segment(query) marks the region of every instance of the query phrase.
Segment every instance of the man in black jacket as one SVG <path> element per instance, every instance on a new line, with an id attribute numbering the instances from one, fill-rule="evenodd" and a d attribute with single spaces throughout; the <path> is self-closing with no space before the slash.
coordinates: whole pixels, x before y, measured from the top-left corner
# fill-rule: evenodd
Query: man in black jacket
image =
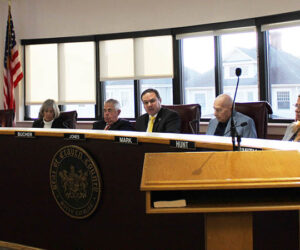
<path id="1" fill-rule="evenodd" d="M 136 131 L 157 132 L 176 133 L 180 133 L 181 122 L 178 113 L 172 110 L 161 107 L 161 98 L 158 91 L 154 89 L 147 89 L 142 93 L 141 98 L 145 109 L 147 113 L 139 117 L 136 122 Z"/>
<path id="2" fill-rule="evenodd" d="M 94 123 L 93 125 L 93 129 L 108 130 L 122 130 L 129 131 L 133 130 L 133 126 L 131 124 L 128 120 L 118 118 L 118 117 L 121 112 L 120 105 L 118 101 L 114 99 L 110 99 L 104 102 L 104 116 L 101 120 Z"/>

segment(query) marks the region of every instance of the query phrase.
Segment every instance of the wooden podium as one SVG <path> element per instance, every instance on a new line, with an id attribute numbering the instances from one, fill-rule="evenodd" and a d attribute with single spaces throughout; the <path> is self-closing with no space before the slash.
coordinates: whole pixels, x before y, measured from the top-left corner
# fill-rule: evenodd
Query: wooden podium
<path id="1" fill-rule="evenodd" d="M 253 249 L 252 216 L 252 211 L 293 210 L 300 210 L 300 155 L 298 151 L 251 151 L 247 152 L 199 152 L 177 153 L 149 153 L 145 155 L 141 186 L 141 190 L 146 192 L 146 213 L 205 213 L 205 237 L 207 250 L 226 249 Z M 181 204 L 184 199 L 186 206 Z"/>

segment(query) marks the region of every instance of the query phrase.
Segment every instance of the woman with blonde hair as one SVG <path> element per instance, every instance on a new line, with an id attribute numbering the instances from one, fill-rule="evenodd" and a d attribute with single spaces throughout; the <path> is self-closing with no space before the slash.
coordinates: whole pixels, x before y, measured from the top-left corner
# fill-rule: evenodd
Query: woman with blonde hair
<path id="1" fill-rule="evenodd" d="M 60 116 L 60 112 L 58 107 L 54 100 L 50 99 L 47 99 L 42 105 L 39 112 L 39 118 L 33 122 L 33 128 L 67 128 L 67 126 L 63 121 Z"/>

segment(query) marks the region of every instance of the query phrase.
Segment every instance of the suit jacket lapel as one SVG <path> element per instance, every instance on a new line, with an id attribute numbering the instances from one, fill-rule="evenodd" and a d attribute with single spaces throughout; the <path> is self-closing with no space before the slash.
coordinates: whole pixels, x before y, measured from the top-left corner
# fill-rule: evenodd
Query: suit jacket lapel
<path id="1" fill-rule="evenodd" d="M 162 108 L 161 108 L 156 117 L 153 127 L 153 132 L 158 132 L 158 130 L 159 124 L 162 118 L 161 119 L 162 113 Z"/>

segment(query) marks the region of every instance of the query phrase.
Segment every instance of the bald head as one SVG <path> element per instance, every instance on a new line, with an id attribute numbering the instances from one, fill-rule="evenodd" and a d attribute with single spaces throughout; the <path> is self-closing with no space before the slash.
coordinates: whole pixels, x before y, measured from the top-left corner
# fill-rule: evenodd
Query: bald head
<path id="1" fill-rule="evenodd" d="M 218 121 L 221 122 L 227 122 L 229 119 L 231 115 L 231 111 L 233 102 L 231 97 L 229 95 L 225 94 L 221 94 L 215 99 L 214 104 L 214 114 Z"/>

